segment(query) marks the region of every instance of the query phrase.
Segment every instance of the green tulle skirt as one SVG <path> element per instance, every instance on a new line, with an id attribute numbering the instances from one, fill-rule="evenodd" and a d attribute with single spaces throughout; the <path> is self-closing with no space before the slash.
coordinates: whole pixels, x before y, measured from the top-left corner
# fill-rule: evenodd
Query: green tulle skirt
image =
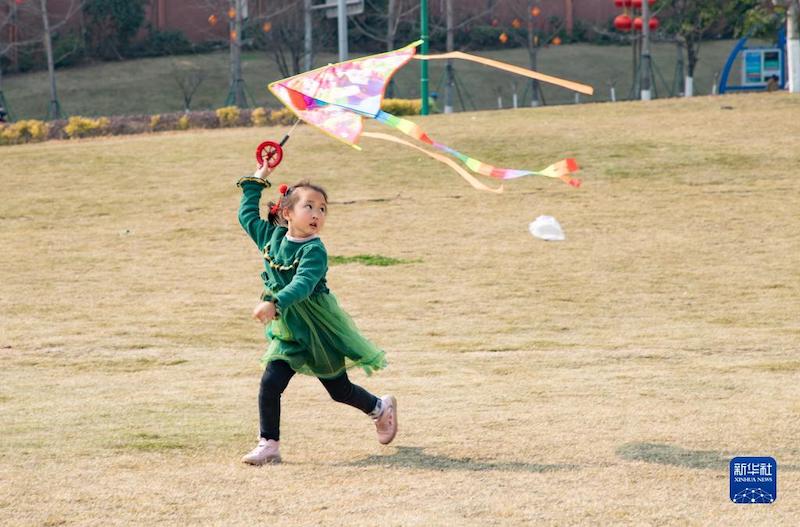
<path id="1" fill-rule="evenodd" d="M 339 305 L 334 295 L 330 293 L 320 293 L 294 304 L 281 312 L 280 318 L 272 321 L 266 328 L 266 336 L 270 343 L 260 362 L 266 366 L 272 360 L 284 360 L 297 372 L 321 378 L 335 378 L 351 367 L 361 367 L 368 375 L 387 366 L 384 352 L 360 334 L 353 320 Z"/>

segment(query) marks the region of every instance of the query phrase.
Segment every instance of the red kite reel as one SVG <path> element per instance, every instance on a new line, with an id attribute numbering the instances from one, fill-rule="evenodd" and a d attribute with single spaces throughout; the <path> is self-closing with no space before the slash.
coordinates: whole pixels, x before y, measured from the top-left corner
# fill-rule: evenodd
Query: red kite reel
<path id="1" fill-rule="evenodd" d="M 272 141 L 265 141 L 258 145 L 256 152 L 256 159 L 259 167 L 262 167 L 265 161 L 270 169 L 273 169 L 279 165 L 283 157 L 283 150 L 281 145 Z"/>

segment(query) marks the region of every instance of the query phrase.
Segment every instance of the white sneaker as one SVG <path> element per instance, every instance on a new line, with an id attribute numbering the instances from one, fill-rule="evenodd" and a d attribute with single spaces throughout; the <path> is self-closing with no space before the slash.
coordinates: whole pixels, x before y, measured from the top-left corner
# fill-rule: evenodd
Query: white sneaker
<path id="1" fill-rule="evenodd" d="M 374 421 L 379 442 L 385 445 L 390 443 L 394 438 L 397 432 L 397 405 L 396 398 L 392 395 L 381 396 L 382 408 L 382 413 Z"/>
<path id="2" fill-rule="evenodd" d="M 264 438 L 260 438 L 258 445 L 250 452 L 242 458 L 242 462 L 253 465 L 261 465 L 269 463 L 281 463 L 281 457 L 279 451 L 279 441 L 272 440 L 268 440 Z"/>

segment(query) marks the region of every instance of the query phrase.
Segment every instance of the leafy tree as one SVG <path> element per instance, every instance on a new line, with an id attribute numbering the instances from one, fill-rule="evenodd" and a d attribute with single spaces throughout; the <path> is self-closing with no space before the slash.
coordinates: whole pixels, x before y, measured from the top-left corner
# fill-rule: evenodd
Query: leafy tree
<path id="1" fill-rule="evenodd" d="M 98 57 L 104 59 L 115 59 L 122 60 L 130 45 L 132 39 L 143 25 L 145 17 L 144 0 L 86 0 L 83 9 L 87 22 L 87 35 L 91 48 Z"/>
<path id="2" fill-rule="evenodd" d="M 710 37 L 741 30 L 741 22 L 749 11 L 758 6 L 761 0 L 728 0 L 724 2 L 717 0 L 659 0 L 655 8 L 664 13 L 660 18 L 662 25 L 662 31 L 673 36 L 686 51 L 687 61 L 686 84 L 686 95 L 692 95 L 694 74 L 699 58 L 699 52 L 702 41 Z"/>
<path id="3" fill-rule="evenodd" d="M 736 25 L 735 30 L 736 37 L 746 35 L 754 37 L 769 38 L 774 38 L 784 21 L 785 9 L 781 6 L 775 6 L 771 0 L 762 0 L 746 12 Z"/>

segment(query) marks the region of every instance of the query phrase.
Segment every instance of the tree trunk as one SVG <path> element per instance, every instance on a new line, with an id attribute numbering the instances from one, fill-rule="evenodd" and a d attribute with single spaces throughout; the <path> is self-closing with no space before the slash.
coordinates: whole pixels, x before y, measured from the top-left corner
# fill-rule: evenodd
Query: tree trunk
<path id="1" fill-rule="evenodd" d="M 651 100 L 652 96 L 651 75 L 650 31 L 649 28 L 649 4 L 647 0 L 643 0 L 641 9 L 642 29 L 642 51 L 640 64 L 641 66 L 641 100 Z"/>
<path id="2" fill-rule="evenodd" d="M 677 97 L 682 95 L 687 96 L 685 79 L 686 80 L 683 51 L 683 46 L 680 40 L 676 39 L 675 43 L 676 47 L 676 65 L 675 74 L 676 76 L 673 84 Z"/>
<path id="3" fill-rule="evenodd" d="M 398 9 L 397 0 L 388 0 L 387 11 L 386 44 L 386 50 L 390 51 L 394 50 L 397 28 Z M 395 84 L 393 77 L 388 83 L 385 94 L 386 98 L 394 98 Z"/>
<path id="4" fill-rule="evenodd" d="M 0 61 L 0 124 L 11 120 L 8 114 L 8 110 L 5 106 L 5 100 L 3 92 L 3 72 L 2 61 Z"/>
<path id="5" fill-rule="evenodd" d="M 565 20 L 566 30 L 567 34 L 571 36 L 573 32 L 574 24 L 574 11 L 573 0 L 564 0 L 565 12 Z"/>
<path id="6" fill-rule="evenodd" d="M 527 4 L 528 28 L 528 35 L 527 44 L 529 59 L 530 69 L 537 70 L 537 60 L 538 44 L 535 39 L 533 23 L 533 16 L 532 12 L 534 5 L 533 1 L 529 0 Z M 535 79 L 531 79 L 530 83 L 531 91 L 531 107 L 539 107 L 543 101 L 539 81 Z"/>
<path id="7" fill-rule="evenodd" d="M 10 47 L 10 60 L 13 66 L 14 71 L 19 72 L 18 46 L 16 45 L 18 38 L 17 15 L 18 9 L 18 5 L 16 1 L 9 1 L 9 12 L 8 16 L 9 26 L 9 35 L 8 35 Z"/>
<path id="8" fill-rule="evenodd" d="M 388 0 L 387 17 L 387 25 L 386 48 L 387 51 L 391 51 L 394 49 L 397 29 L 397 23 L 398 11 L 397 0 Z"/>
<path id="9" fill-rule="evenodd" d="M 41 11 L 43 26 L 43 40 L 47 59 L 50 91 L 50 100 L 48 108 L 48 119 L 56 119 L 61 117 L 61 110 L 57 94 L 56 81 L 49 19 L 47 7 L 47 0 L 40 0 Z"/>
<path id="10" fill-rule="evenodd" d="M 311 0 L 304 0 L 303 16 L 304 18 L 304 67 L 305 71 L 310 71 L 313 67 L 313 35 L 312 24 L 313 24 L 311 8 L 312 4 Z"/>
<path id="11" fill-rule="evenodd" d="M 687 73 L 685 81 L 686 83 L 685 92 L 687 97 L 690 97 L 694 95 L 693 81 L 694 79 L 694 72 L 699 59 L 699 53 L 698 44 L 693 38 L 687 38 L 686 42 L 687 62 Z"/>
<path id="12" fill-rule="evenodd" d="M 241 6 L 243 0 L 231 0 L 230 7 L 235 10 L 235 15 L 229 24 L 230 32 L 229 38 L 230 42 L 230 86 L 228 102 L 240 108 L 247 107 L 242 76 L 241 49 L 242 13 Z"/>
<path id="13" fill-rule="evenodd" d="M 454 84 L 453 60 L 448 59 L 446 65 L 446 81 L 445 94 L 444 113 L 448 114 L 453 112 L 454 108 L 453 100 Z M 447 31 L 446 42 L 447 52 L 452 52 L 454 48 L 453 0 L 446 0 L 446 19 Z"/>

